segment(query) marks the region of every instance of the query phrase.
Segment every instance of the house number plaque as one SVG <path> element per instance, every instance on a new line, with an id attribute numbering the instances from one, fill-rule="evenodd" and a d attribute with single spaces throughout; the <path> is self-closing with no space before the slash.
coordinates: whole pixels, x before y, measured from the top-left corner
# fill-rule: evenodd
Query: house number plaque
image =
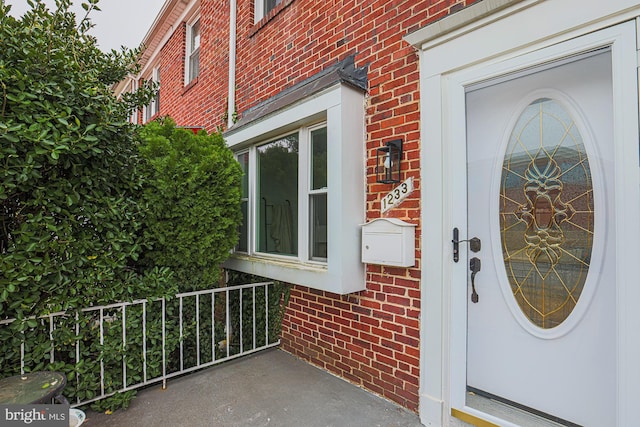
<path id="1" fill-rule="evenodd" d="M 389 210 L 400 203 L 414 191 L 413 183 L 413 177 L 409 177 L 409 178 L 382 198 L 381 203 L 381 212 L 383 213 Z"/>

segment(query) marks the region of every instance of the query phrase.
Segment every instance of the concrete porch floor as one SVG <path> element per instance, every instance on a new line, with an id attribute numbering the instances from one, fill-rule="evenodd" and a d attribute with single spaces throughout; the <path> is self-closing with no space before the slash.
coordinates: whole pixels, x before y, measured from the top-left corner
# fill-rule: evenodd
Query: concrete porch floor
<path id="1" fill-rule="evenodd" d="M 178 378 L 167 381 L 167 390 L 162 390 L 161 383 L 140 391 L 127 410 L 120 410 L 110 415 L 88 411 L 84 427 L 144 427 L 181 426 L 190 427 L 231 426 L 360 427 L 421 427 L 418 415 L 355 386 L 278 349 L 271 349 Z"/>

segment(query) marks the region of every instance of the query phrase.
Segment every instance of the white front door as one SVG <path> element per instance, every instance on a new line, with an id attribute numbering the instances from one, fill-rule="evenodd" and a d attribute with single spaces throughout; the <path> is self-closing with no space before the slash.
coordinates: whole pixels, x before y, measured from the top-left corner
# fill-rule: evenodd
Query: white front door
<path id="1" fill-rule="evenodd" d="M 564 424 L 601 427 L 616 425 L 616 299 L 615 240 L 618 236 L 612 212 L 614 189 L 612 64 L 610 50 L 604 49 L 579 55 L 467 88 L 467 235 L 479 237 L 482 249 L 472 252 L 462 243 L 460 262 L 480 264 L 480 268 L 473 278 L 478 301 L 473 297 L 469 271 L 467 314 L 467 406 L 473 406 L 472 397 L 478 396 L 516 406 Z"/>

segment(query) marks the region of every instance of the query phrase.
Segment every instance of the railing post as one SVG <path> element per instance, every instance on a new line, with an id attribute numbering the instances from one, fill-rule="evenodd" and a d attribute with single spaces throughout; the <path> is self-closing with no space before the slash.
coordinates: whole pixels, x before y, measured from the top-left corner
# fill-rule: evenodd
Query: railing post
<path id="1" fill-rule="evenodd" d="M 265 344 L 268 345 L 269 343 L 269 286 L 265 284 Z"/>
<path id="2" fill-rule="evenodd" d="M 238 291 L 239 295 L 239 327 L 240 353 L 244 353 L 243 346 L 243 290 L 241 287 Z"/>
<path id="3" fill-rule="evenodd" d="M 25 345 L 24 330 L 22 330 L 21 333 L 22 336 L 20 348 L 21 356 L 21 371 L 20 369 L 21 375 L 24 375 L 24 367 L 25 349 Z"/>
<path id="4" fill-rule="evenodd" d="M 143 380 L 146 384 L 147 380 L 147 358 L 146 353 L 147 355 L 146 342 L 147 341 L 146 334 L 146 300 L 144 300 L 142 304 L 143 308 L 142 317 L 143 337 L 142 346 L 142 350 L 143 372 Z"/>
<path id="5" fill-rule="evenodd" d="M 80 335 L 79 314 L 78 310 L 75 313 L 75 346 L 76 366 L 80 361 Z M 80 374 L 76 371 L 76 390 L 80 382 Z M 80 403 L 79 397 L 76 398 L 76 403 Z"/>
<path id="6" fill-rule="evenodd" d="M 196 349 L 197 353 L 196 358 L 196 366 L 200 366 L 200 326 L 199 303 L 199 294 L 195 294 L 196 314 Z"/>
<path id="7" fill-rule="evenodd" d="M 252 314 L 253 318 L 252 319 L 253 323 L 252 332 L 252 348 L 255 349 L 257 344 L 256 337 L 256 288 L 254 285 L 252 288 Z"/>
<path id="8" fill-rule="evenodd" d="M 226 299 L 226 315 L 225 332 L 226 354 L 227 359 L 229 357 L 230 335 L 231 337 L 230 323 L 230 295 L 228 287 L 225 293 Z"/>
<path id="9" fill-rule="evenodd" d="M 101 373 L 100 377 L 101 385 L 101 395 L 105 395 L 104 390 L 105 389 L 104 384 L 104 332 L 103 328 L 104 314 L 104 309 L 100 307 L 100 319 L 99 323 L 100 337 L 101 355 L 100 362 L 100 369 Z"/>
<path id="10" fill-rule="evenodd" d="M 179 298 L 179 332 L 180 354 L 180 370 L 182 371 L 184 368 L 184 357 L 183 353 L 184 349 L 183 332 L 183 298 L 181 295 Z"/>
<path id="11" fill-rule="evenodd" d="M 166 303 L 165 298 L 161 298 L 162 304 L 162 389 L 166 391 Z"/>
<path id="12" fill-rule="evenodd" d="M 215 349 L 215 297 L 216 293 L 214 289 L 211 293 L 211 344 L 212 358 L 212 362 L 216 360 Z"/>
<path id="13" fill-rule="evenodd" d="M 122 348 L 123 356 L 122 354 L 123 377 L 123 384 L 125 391 L 127 388 L 127 384 L 126 375 L 127 371 L 126 360 L 127 354 L 126 331 L 126 305 L 122 305 Z"/>
<path id="14" fill-rule="evenodd" d="M 55 360 L 54 357 L 54 352 L 55 346 L 53 336 L 54 327 L 53 322 L 53 315 L 49 313 L 48 317 L 49 321 L 49 339 L 51 347 L 50 354 L 50 363 L 53 364 Z"/>

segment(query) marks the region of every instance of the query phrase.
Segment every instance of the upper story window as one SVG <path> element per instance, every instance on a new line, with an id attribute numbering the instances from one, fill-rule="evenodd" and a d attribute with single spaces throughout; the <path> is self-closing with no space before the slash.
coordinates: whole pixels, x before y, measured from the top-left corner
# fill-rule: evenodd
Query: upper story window
<path id="1" fill-rule="evenodd" d="M 138 121 L 139 109 L 135 109 L 131 114 L 129 118 L 130 123 L 137 124 L 138 124 Z M 137 89 L 137 82 L 136 80 L 132 78 L 129 84 L 129 92 L 131 93 L 135 93 Z"/>
<path id="2" fill-rule="evenodd" d="M 187 60 L 185 66 L 185 82 L 187 84 L 194 80 L 199 74 L 200 55 L 200 19 L 198 18 L 191 24 L 187 25 L 187 41 L 186 45 L 187 53 Z"/>
<path id="3" fill-rule="evenodd" d="M 159 113 L 160 109 L 160 91 L 158 86 L 158 91 L 156 95 L 148 105 L 144 109 L 144 122 L 150 121 L 155 115 Z M 160 83 L 160 71 L 159 67 L 154 67 L 152 71 L 151 80 L 159 85 Z"/>
<path id="4" fill-rule="evenodd" d="M 255 22 L 259 21 L 265 16 L 273 9 L 277 6 L 281 4 L 285 0 L 255 0 Z"/>
<path id="5" fill-rule="evenodd" d="M 364 92 L 348 85 L 337 83 L 322 92 L 254 121 L 242 122 L 225 133 L 227 144 L 233 149 L 244 172 L 241 203 L 244 220 L 239 232 L 240 239 L 234 254 L 225 264 L 229 268 L 261 276 L 342 294 L 363 290 L 365 286 L 364 267 L 361 261 L 360 226 L 364 221 L 365 189 Z"/>

